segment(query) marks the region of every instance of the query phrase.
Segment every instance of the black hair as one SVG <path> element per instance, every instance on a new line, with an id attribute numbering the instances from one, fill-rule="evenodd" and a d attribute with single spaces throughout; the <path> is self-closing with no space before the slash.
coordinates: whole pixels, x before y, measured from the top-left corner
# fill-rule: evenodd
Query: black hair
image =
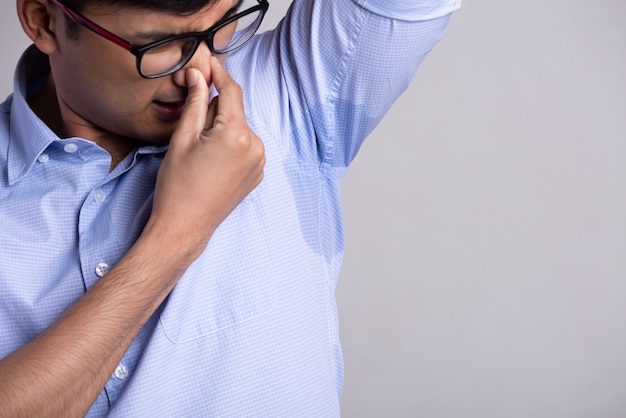
<path id="1" fill-rule="evenodd" d="M 192 14 L 211 4 L 216 3 L 218 0 L 62 0 L 61 2 L 73 10 L 81 12 L 84 7 L 88 5 L 97 4 L 111 6 L 130 7 L 161 11 L 166 12 L 177 13 L 187 15 Z"/>
<path id="2" fill-rule="evenodd" d="M 200 10 L 209 5 L 216 3 L 219 0 L 61 0 L 62 3 L 76 12 L 80 12 L 88 5 L 100 5 L 138 8 L 186 15 L 190 15 Z M 67 36 L 75 40 L 78 36 L 79 25 L 70 19 L 66 17 L 67 27 Z"/>

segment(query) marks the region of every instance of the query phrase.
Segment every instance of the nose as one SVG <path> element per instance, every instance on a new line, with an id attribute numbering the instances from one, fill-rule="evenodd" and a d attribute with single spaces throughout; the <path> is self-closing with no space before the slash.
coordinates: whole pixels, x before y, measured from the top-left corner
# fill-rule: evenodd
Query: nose
<path id="1" fill-rule="evenodd" d="M 186 83 L 185 72 L 187 68 L 195 68 L 201 71 L 207 82 L 209 82 L 210 74 L 210 58 L 212 54 L 211 51 L 206 42 L 200 42 L 194 54 L 188 62 L 180 69 L 173 74 L 173 79 L 176 84 L 182 87 L 186 87 Z"/>

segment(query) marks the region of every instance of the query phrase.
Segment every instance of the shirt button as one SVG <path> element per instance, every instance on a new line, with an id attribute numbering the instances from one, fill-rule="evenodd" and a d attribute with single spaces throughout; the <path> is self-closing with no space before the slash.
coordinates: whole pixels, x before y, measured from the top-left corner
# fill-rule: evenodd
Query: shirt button
<path id="1" fill-rule="evenodd" d="M 38 157 L 38 161 L 41 163 L 44 163 L 48 161 L 49 160 L 49 156 L 46 154 L 42 154 Z"/>
<path id="2" fill-rule="evenodd" d="M 105 201 L 106 195 L 102 189 L 98 188 L 95 192 L 93 198 L 96 203 L 101 203 Z"/>
<path id="3" fill-rule="evenodd" d="M 129 373 L 129 371 L 127 367 L 122 364 L 119 364 L 116 368 L 114 372 L 114 376 L 118 379 L 120 380 L 124 380 L 128 377 Z"/>
<path id="4" fill-rule="evenodd" d="M 108 264 L 104 262 L 99 262 L 101 263 L 98 263 L 95 269 L 96 275 L 99 277 L 103 277 L 109 270 L 110 269 Z"/>
<path id="5" fill-rule="evenodd" d="M 68 153 L 74 153 L 78 150 L 78 146 L 77 145 L 73 143 L 69 143 L 64 146 L 64 151 Z"/>

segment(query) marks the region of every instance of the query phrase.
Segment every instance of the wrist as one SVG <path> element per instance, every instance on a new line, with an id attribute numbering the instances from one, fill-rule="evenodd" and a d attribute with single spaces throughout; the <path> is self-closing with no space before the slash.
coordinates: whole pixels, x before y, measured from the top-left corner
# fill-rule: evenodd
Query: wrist
<path id="1" fill-rule="evenodd" d="M 191 228 L 187 225 L 183 225 L 173 221 L 162 221 L 152 215 L 134 246 L 142 254 L 152 260 L 159 260 L 159 264 L 174 271 L 179 271 L 181 275 L 201 254 L 205 249 L 216 227 L 201 225 Z"/>

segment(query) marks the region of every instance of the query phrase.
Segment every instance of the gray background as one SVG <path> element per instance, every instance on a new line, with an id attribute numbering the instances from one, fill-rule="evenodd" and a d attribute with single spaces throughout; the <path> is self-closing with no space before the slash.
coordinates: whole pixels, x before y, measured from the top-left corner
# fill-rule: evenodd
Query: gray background
<path id="1" fill-rule="evenodd" d="M 343 412 L 345 417 L 591 418 L 626 417 L 626 266 L 626 23 L 626 4 L 623 0 L 567 1 L 467 1 L 453 18 L 444 39 L 426 60 L 414 82 L 366 144 L 348 176 L 344 193 L 347 251 L 338 294 L 346 367 Z M 0 75 L 2 97 L 10 91 L 14 63 L 27 42 L 17 24 L 12 0 L 0 3 L 3 66 Z M 271 26 L 287 8 L 289 0 L 273 0 L 267 26 Z"/>

